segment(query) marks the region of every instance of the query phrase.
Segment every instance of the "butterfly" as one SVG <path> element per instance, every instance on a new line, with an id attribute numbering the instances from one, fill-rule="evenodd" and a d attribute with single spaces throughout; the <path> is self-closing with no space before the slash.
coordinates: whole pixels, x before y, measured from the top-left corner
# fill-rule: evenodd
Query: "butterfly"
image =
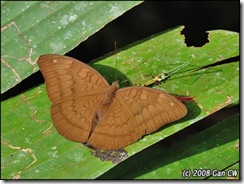
<path id="1" fill-rule="evenodd" d="M 54 124 L 59 134 L 69 140 L 88 144 L 97 149 L 110 150 L 115 150 L 131 144 L 139 140 L 143 135 L 150 134 L 166 124 L 180 119 L 187 114 L 187 109 L 184 104 L 171 95 L 163 91 L 147 87 L 138 86 L 128 87 L 119 89 L 118 81 L 113 82 L 111 86 L 102 75 L 94 69 L 78 60 L 67 56 L 52 54 L 47 54 L 39 57 L 37 62 L 45 80 L 48 97 L 51 99 L 51 116 Z"/>

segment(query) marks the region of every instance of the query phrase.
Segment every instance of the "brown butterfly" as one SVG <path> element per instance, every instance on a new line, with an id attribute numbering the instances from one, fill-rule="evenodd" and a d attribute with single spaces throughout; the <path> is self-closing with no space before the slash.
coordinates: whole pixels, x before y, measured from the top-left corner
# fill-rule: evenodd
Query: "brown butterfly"
<path id="1" fill-rule="evenodd" d="M 88 144 L 95 148 L 107 150 L 113 150 L 122 148 L 135 142 L 140 139 L 143 135 L 152 133 L 164 125 L 177 120 L 183 117 L 187 114 L 187 110 L 184 104 L 171 95 L 167 94 L 166 92 L 146 87 L 126 87 L 119 90 L 118 81 L 113 82 L 111 86 L 109 84 L 101 74 L 89 66 L 73 58 L 65 56 L 52 54 L 48 54 L 40 56 L 37 62 L 45 79 L 47 91 L 49 97 L 52 103 L 51 108 L 51 115 L 55 126 L 59 134 L 70 140 Z"/>

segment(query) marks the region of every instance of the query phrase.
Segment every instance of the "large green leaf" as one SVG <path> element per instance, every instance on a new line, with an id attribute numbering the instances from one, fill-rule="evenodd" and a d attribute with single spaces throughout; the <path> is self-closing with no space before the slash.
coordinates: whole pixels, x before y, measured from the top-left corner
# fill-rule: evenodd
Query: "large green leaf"
<path id="1" fill-rule="evenodd" d="M 233 32 L 216 30 L 209 32 L 209 42 L 202 47 L 187 47 L 184 42 L 184 36 L 180 34 L 184 27 L 179 28 L 157 35 L 151 37 L 133 44 L 123 49 L 118 51 L 117 58 L 117 67 L 119 71 L 113 70 L 109 67 L 115 65 L 116 56 L 112 55 L 99 62 L 95 60 L 92 66 L 105 76 L 111 82 L 115 80 L 116 72 L 118 73 L 118 79 L 122 82 L 122 86 L 126 85 L 125 81 L 129 81 L 134 85 L 142 84 L 155 76 L 173 69 L 187 62 L 189 63 L 187 67 L 183 68 L 160 85 L 153 86 L 159 89 L 164 89 L 171 93 L 179 95 L 185 95 L 193 97 L 196 103 L 186 103 L 189 112 L 187 116 L 176 124 L 146 137 L 133 145 L 133 147 L 128 146 L 127 150 L 134 152 L 138 152 L 148 146 L 201 119 L 232 103 L 239 101 L 239 61 L 200 69 L 203 67 L 230 58 L 234 57 L 239 55 L 239 35 Z"/>
<path id="2" fill-rule="evenodd" d="M 118 73 L 118 78 L 121 82 L 121 86 L 128 85 L 128 81 L 135 85 L 139 85 L 148 80 L 153 76 L 172 69 L 186 62 L 190 64 L 183 68 L 160 85 L 155 85 L 154 88 L 164 89 L 173 94 L 193 96 L 195 101 L 186 103 L 188 113 L 186 117 L 176 122 L 163 127 L 158 131 L 152 134 L 145 136 L 137 142 L 125 148 L 130 157 L 144 149 L 198 121 L 199 120 L 239 100 L 239 61 L 226 64 L 211 66 L 202 69 L 200 68 L 230 58 L 237 56 L 239 53 L 239 34 L 227 31 L 209 31 L 209 42 L 200 48 L 191 47 L 187 47 L 184 42 L 184 37 L 180 34 L 183 28 L 183 26 L 175 29 L 164 32 L 133 44 L 121 50 L 119 50 L 117 56 L 110 54 L 91 63 L 91 66 L 95 68 L 110 82 L 116 79 L 115 74 Z M 2 178 L 11 178 L 15 176 L 23 178 L 96 178 L 114 167 L 117 163 L 114 164 L 110 161 L 101 161 L 90 153 L 90 149 L 81 144 L 72 142 L 65 139 L 56 132 L 55 128 L 51 127 L 51 133 L 47 134 L 45 130 L 51 125 L 51 120 L 49 112 L 50 103 L 45 90 L 45 84 L 24 93 L 25 97 L 21 96 L 17 96 L 2 103 Z M 118 70 L 114 69 L 116 58 Z M 34 154 L 37 160 L 31 165 L 30 165 L 34 159 Z M 25 151 L 29 147 L 33 152 Z"/>
<path id="3" fill-rule="evenodd" d="M 1 3 L 1 85 L 1 94 L 17 84 L 30 75 L 38 70 L 36 60 L 41 54 L 50 53 L 64 54 L 71 50 L 83 41 L 106 25 L 108 23 L 118 17 L 131 8 L 141 3 L 141 1 L 122 2 L 118 1 L 98 1 L 94 2 L 88 1 L 20 1 L 6 1 Z"/>

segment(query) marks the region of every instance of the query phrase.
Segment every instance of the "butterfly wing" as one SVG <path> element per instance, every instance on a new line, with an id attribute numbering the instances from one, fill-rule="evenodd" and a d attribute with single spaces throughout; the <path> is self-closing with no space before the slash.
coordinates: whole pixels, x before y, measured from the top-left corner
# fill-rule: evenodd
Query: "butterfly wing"
<path id="1" fill-rule="evenodd" d="M 40 56 L 37 62 L 45 80 L 48 95 L 52 103 L 51 108 L 51 115 L 55 126 L 58 132 L 65 137 L 73 141 L 86 142 L 90 132 L 94 115 L 97 108 L 101 102 L 104 96 L 105 91 L 109 86 L 108 82 L 95 70 L 87 65 L 75 59 L 70 57 L 52 54 L 48 54 L 46 55 Z"/>
<path id="2" fill-rule="evenodd" d="M 150 88 L 142 87 L 129 87 L 118 90 L 114 99 L 108 111 L 104 117 L 101 121 L 95 128 L 87 142 L 94 147 L 102 149 L 110 150 L 114 150 L 131 144 L 135 142 L 139 139 L 145 134 L 149 134 L 155 131 L 165 124 L 175 121 L 183 117 L 187 114 L 187 110 L 184 104 L 171 95 L 170 95 L 165 92 Z"/>

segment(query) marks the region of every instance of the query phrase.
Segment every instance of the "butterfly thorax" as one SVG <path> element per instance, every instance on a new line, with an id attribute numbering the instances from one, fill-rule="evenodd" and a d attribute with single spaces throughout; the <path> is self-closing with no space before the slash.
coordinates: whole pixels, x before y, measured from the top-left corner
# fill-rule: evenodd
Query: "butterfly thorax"
<path id="1" fill-rule="evenodd" d="M 96 113 L 93 120 L 92 129 L 92 131 L 95 127 L 101 120 L 108 110 L 110 106 L 110 105 L 113 101 L 113 100 L 115 97 L 116 92 L 119 88 L 119 86 L 118 81 L 114 81 L 116 82 L 113 82 L 111 86 L 107 89 L 104 95 L 104 96 L 103 100 L 97 109 Z"/>

